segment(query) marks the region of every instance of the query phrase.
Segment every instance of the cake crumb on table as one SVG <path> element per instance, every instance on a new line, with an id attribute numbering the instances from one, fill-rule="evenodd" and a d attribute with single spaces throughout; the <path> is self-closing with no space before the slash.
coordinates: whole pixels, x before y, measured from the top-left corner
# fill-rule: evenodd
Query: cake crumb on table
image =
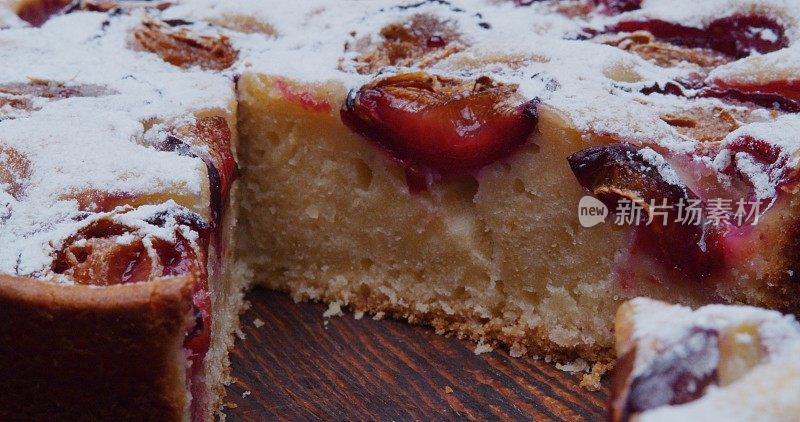
<path id="1" fill-rule="evenodd" d="M 255 318 L 253 321 L 253 325 L 257 328 L 260 328 L 264 326 L 265 324 L 265 322 L 259 318 Z"/>
<path id="2" fill-rule="evenodd" d="M 485 339 L 481 338 L 475 348 L 474 352 L 477 356 L 478 355 L 491 352 L 493 351 L 493 347 L 489 344 L 485 343 Z"/>
<path id="3" fill-rule="evenodd" d="M 513 343 L 509 349 L 509 355 L 512 357 L 518 358 L 526 355 L 527 353 L 527 349 L 526 347 L 515 342 L 516 343 Z"/>
<path id="4" fill-rule="evenodd" d="M 342 306 L 341 302 L 331 302 L 328 307 L 328 308 L 323 314 L 323 318 L 328 318 L 336 316 L 342 316 L 343 314 L 341 307 Z"/>
<path id="5" fill-rule="evenodd" d="M 592 367 L 590 373 L 584 374 L 579 386 L 589 391 L 598 391 L 601 387 L 601 380 L 603 375 L 609 370 L 613 368 L 613 363 L 603 363 L 597 362 Z"/>
<path id="6" fill-rule="evenodd" d="M 562 371 L 575 373 L 580 372 L 589 371 L 589 364 L 584 360 L 579 358 L 574 361 L 565 364 L 555 363 L 556 368 Z"/>
<path id="7" fill-rule="evenodd" d="M 445 386 L 445 393 L 448 394 L 452 394 L 454 390 L 449 386 Z"/>

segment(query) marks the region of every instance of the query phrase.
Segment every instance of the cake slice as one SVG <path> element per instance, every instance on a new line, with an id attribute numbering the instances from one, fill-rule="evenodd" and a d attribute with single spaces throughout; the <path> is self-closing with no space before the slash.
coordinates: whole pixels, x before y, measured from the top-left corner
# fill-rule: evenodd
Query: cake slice
<path id="1" fill-rule="evenodd" d="M 43 29 L 25 28 L 0 30 L 0 61 L 15 64 L 0 69 L 0 271 L 0 372 L 4 373 L 0 396 L 0 420 L 79 419 L 211 420 L 218 410 L 226 376 L 227 356 L 242 304 L 243 279 L 233 275 L 231 240 L 236 208 L 229 198 L 235 176 L 236 106 L 232 78 L 202 68 L 220 70 L 229 67 L 236 53 L 212 27 L 171 26 L 143 9 L 126 14 L 76 12 L 48 20 Z"/>
<path id="2" fill-rule="evenodd" d="M 616 323 L 616 348 L 619 359 L 615 369 L 611 400 L 611 420 L 618 421 L 634 420 L 641 421 L 712 419 L 782 421 L 795 420 L 800 409 L 800 363 L 797 358 L 800 347 L 800 326 L 794 318 L 772 311 L 742 306 L 707 305 L 696 310 L 638 297 L 622 305 L 618 311 Z"/>
<path id="3" fill-rule="evenodd" d="M 643 295 L 678 303 L 741 302 L 798 313 L 796 242 L 797 213 L 796 185 L 797 143 L 791 134 L 800 129 L 793 86 L 800 77 L 794 64 L 797 10 L 781 2 L 732 2 L 725 22 L 712 24 L 718 11 L 679 3 L 701 14 L 689 20 L 649 1 L 624 14 L 603 5 L 571 8 L 559 3 L 539 3 L 526 7 L 479 1 L 391 4 L 362 2 L 358 12 L 316 2 L 307 9 L 251 9 L 247 1 L 220 6 L 215 13 L 255 17 L 272 30 L 269 44 L 256 47 L 242 40 L 246 66 L 238 84 L 243 177 L 242 219 L 238 236 L 240 259 L 253 269 L 259 284 L 290 292 L 294 298 L 338 302 L 355 310 L 386 313 L 484 342 L 508 344 L 514 354 L 552 355 L 561 359 L 612 359 L 614 309 L 627 298 Z M 585 196 L 606 207 L 605 224 L 582 227 L 578 213 Z M 685 40 L 661 31 L 661 23 L 680 18 L 696 29 L 697 39 Z M 703 43 L 717 25 L 733 25 L 739 45 Z M 693 203 L 701 209 L 701 219 L 693 224 L 681 223 L 679 206 Z M 624 205 L 639 208 L 635 218 L 625 214 Z M 762 43 L 756 34 L 772 35 L 775 41 Z M 631 32 L 621 22 L 639 22 Z"/>

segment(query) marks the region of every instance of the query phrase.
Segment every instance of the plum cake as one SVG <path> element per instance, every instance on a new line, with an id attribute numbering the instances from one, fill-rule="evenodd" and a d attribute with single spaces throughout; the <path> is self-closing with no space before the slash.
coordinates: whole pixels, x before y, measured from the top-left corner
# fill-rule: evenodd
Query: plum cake
<path id="1" fill-rule="evenodd" d="M 236 137 L 236 99 L 231 77 L 214 71 L 229 66 L 237 55 L 222 35 L 210 28 L 187 25 L 177 28 L 142 14 L 73 13 L 48 21 L 46 30 L 23 28 L 0 31 L 0 94 L 0 372 L 4 373 L 0 394 L 0 420 L 121 420 L 206 419 L 216 408 L 241 303 L 242 279 L 231 275 L 232 227 L 236 217 L 228 200 L 237 169 L 233 154 Z"/>
<path id="2" fill-rule="evenodd" d="M 800 326 L 794 317 L 767 310 L 745 306 L 723 305 L 706 305 L 694 311 L 686 307 L 638 297 L 621 305 L 617 312 L 616 329 L 616 349 L 619 356 L 612 387 L 610 420 L 616 421 L 733 420 L 756 420 L 793 421 L 800 412 Z"/>
<path id="3" fill-rule="evenodd" d="M 639 295 L 686 306 L 735 303 L 800 314 L 800 198 L 797 194 L 800 159 L 800 8 L 791 0 L 549 0 L 309 0 L 293 2 L 249 0 L 123 1 L 97 0 L 0 0 L 0 58 L 13 65 L 0 70 L 0 369 L 11 380 L 0 387 L 0 419 L 48 415 L 206 420 L 218 409 L 244 288 L 255 284 L 290 293 L 294 299 L 324 301 L 356 311 L 393 316 L 487 344 L 507 346 L 513 356 L 532 355 L 603 363 L 613 361 L 616 307 Z M 628 417 L 646 410 L 631 404 Z"/>
<path id="4" fill-rule="evenodd" d="M 337 302 L 357 311 L 382 312 L 484 342 L 507 344 L 513 353 L 602 360 L 612 358 L 614 310 L 624 300 L 641 295 L 691 305 L 718 302 L 746 303 L 792 312 L 800 311 L 800 284 L 796 281 L 798 220 L 796 185 L 800 51 L 794 45 L 800 9 L 785 1 L 718 1 L 714 7 L 679 2 L 449 2 L 431 1 L 396 5 L 362 2 L 358 12 L 317 4 L 303 13 L 296 5 L 291 20 L 249 2 L 228 2 L 214 13 L 255 17 L 269 24 L 272 47 L 251 53 L 238 83 L 242 182 L 239 258 L 255 271 L 255 283 L 290 292 L 295 298 Z M 606 209 L 605 223 L 582 227 L 578 207 L 585 195 Z"/>

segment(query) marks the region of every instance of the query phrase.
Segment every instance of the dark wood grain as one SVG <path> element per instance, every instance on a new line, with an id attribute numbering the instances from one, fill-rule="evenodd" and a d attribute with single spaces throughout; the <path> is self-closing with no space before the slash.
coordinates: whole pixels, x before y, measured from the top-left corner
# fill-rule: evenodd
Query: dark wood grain
<path id="1" fill-rule="evenodd" d="M 593 394 L 578 387 L 580 376 L 558 371 L 553 365 L 530 358 L 514 358 L 500 350 L 478 356 L 474 354 L 474 343 L 436 335 L 431 329 L 391 320 L 375 321 L 368 317 L 358 320 L 348 313 L 343 317 L 329 319 L 326 325 L 322 315 L 327 306 L 307 303 L 296 304 L 285 294 L 255 289 L 248 297 L 253 306 L 243 317 L 242 328 L 247 338 L 239 341 L 232 355 L 232 369 L 236 382 L 228 388 L 228 421 L 293 420 L 442 420 L 462 419 L 495 420 L 604 420 L 608 386 Z M 266 324 L 259 329 L 252 323 L 257 317 Z"/>

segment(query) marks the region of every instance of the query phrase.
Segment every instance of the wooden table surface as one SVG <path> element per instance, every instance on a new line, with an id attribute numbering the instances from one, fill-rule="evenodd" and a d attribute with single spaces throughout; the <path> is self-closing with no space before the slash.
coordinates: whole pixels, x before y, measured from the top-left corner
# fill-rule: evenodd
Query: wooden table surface
<path id="1" fill-rule="evenodd" d="M 285 294 L 256 289 L 248 297 L 253 307 L 243 315 L 242 330 L 247 338 L 238 341 L 231 358 L 235 382 L 228 389 L 228 421 L 317 420 L 366 420 L 370 421 L 439 420 L 604 420 L 608 386 L 596 392 L 588 392 L 579 387 L 580 376 L 559 371 L 553 365 L 527 357 L 513 359 L 503 349 L 480 355 L 474 355 L 475 343 L 437 335 L 431 329 L 391 320 L 375 321 L 367 316 L 358 321 L 348 312 L 342 317 L 323 319 L 325 305 L 308 303 L 296 304 Z M 253 323 L 257 318 L 266 323 L 259 328 Z"/>

